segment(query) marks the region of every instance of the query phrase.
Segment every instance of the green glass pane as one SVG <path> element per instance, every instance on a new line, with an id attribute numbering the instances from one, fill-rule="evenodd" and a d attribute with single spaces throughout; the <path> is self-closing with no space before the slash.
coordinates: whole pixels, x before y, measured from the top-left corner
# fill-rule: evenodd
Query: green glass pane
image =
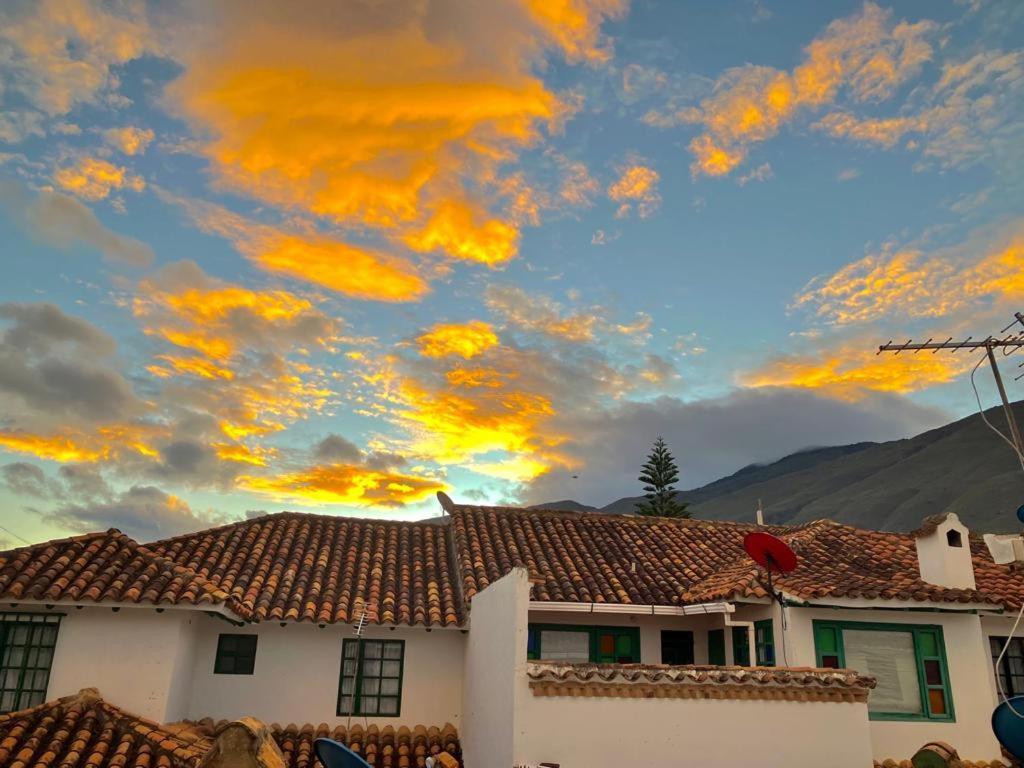
<path id="1" fill-rule="evenodd" d="M 836 628 L 827 626 L 817 626 L 815 632 L 815 637 L 817 649 L 820 654 L 836 654 L 838 651 L 838 633 Z"/>
<path id="2" fill-rule="evenodd" d="M 939 649 L 937 635 L 933 632 L 929 631 L 918 633 L 918 643 L 921 656 L 930 657 L 934 657 L 939 656 Z"/>

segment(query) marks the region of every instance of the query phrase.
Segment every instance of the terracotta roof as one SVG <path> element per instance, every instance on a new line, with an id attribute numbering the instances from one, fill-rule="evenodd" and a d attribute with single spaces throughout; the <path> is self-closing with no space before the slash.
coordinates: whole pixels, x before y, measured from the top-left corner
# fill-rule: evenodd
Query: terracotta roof
<path id="1" fill-rule="evenodd" d="M 866 701 L 869 691 L 876 686 L 876 678 L 846 669 L 792 668 L 691 665 L 681 666 L 643 664 L 614 664 L 568 663 L 553 661 L 532 661 L 527 664 L 527 675 L 533 695 L 636 698 L 640 697 L 671 698 L 817 701 Z"/>
<path id="2" fill-rule="evenodd" d="M 859 598 L 966 603 L 1007 603 L 1024 593 L 1024 580 L 1004 566 L 995 566 L 985 552 L 974 553 L 980 572 L 978 590 L 947 589 L 920 580 L 914 538 L 906 534 L 868 531 L 826 520 L 796 526 L 759 526 L 752 524 L 640 517 L 452 504 L 450 511 L 466 600 L 517 566 L 527 567 L 532 581 L 532 600 L 666 605 L 689 604 L 727 599 L 767 597 L 756 567 L 742 548 L 744 536 L 754 530 L 767 530 L 790 544 L 799 557 L 799 568 L 775 581 L 777 588 L 797 599 Z"/>
<path id="3" fill-rule="evenodd" d="M 195 572 L 236 599 L 251 612 L 255 620 L 307 621 L 321 623 L 356 621 L 365 607 L 368 622 L 417 625 L 460 625 L 462 615 L 446 525 L 289 513 L 280 513 L 152 543 L 146 546 Z"/>
<path id="4" fill-rule="evenodd" d="M 383 727 L 354 724 L 348 732 L 344 726 L 329 728 L 326 724 L 286 725 L 269 725 L 271 734 L 281 751 L 289 768 L 310 768 L 317 765 L 312 745 L 316 738 L 326 737 L 339 741 L 361 755 L 375 768 L 422 768 L 425 764 L 425 758 L 446 751 L 461 763 L 461 749 L 457 730 L 450 723 L 442 727 L 418 725 L 411 727 L 390 725 Z M 217 722 L 207 719 L 194 724 L 198 732 L 211 738 L 226 722 Z"/>
<path id="5" fill-rule="evenodd" d="M 27 546 L 0 553 L 0 597 L 15 600 L 35 600 L 175 604 L 198 606 L 224 606 L 243 619 L 250 616 L 249 609 L 212 582 L 139 544 L 115 528 L 104 532 L 84 535 Z"/>
<path id="6" fill-rule="evenodd" d="M 211 744 L 196 734 L 165 727 L 125 712 L 103 700 L 95 689 L 85 689 L 79 693 L 28 709 L 0 716 L 0 764 L 9 768 L 48 768 L 55 765 L 64 768 L 97 768 L 129 766 L 151 766 L 155 768 L 196 768 Z"/>

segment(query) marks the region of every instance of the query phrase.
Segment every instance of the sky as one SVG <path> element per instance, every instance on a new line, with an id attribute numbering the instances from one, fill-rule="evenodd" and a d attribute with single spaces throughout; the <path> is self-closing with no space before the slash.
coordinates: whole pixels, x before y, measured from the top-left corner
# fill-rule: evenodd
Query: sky
<path id="1" fill-rule="evenodd" d="M 898 3 L 638 0 L 374 0 L 308 3 L 11 1 L 0 9 L 0 546 L 116 527 L 144 541 L 283 509 L 410 520 L 438 514 L 437 491 L 467 503 L 527 503 L 571 499 L 597 506 L 641 491 L 637 471 L 655 437 L 664 436 L 677 459 L 684 489 L 811 446 L 901 438 L 969 414 L 977 407 L 968 379 L 976 358 L 965 354 L 876 356 L 884 341 L 997 334 L 1024 305 L 1024 5 L 1014 0 L 960 0 Z M 986 372 L 978 378 L 985 406 L 997 402 Z M 1023 395 L 1008 361 L 1011 396 Z"/>

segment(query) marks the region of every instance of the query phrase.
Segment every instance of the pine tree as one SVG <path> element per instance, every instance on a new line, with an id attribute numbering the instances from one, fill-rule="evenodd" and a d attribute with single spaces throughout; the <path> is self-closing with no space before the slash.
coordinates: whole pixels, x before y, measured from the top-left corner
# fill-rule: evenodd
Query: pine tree
<path id="1" fill-rule="evenodd" d="M 638 503 L 635 508 L 636 513 L 641 515 L 680 518 L 689 518 L 690 514 L 687 510 L 688 503 L 675 500 L 677 493 L 673 485 L 678 479 L 678 470 L 673 457 L 663 439 L 659 435 L 638 479 L 644 483 L 646 502 Z"/>

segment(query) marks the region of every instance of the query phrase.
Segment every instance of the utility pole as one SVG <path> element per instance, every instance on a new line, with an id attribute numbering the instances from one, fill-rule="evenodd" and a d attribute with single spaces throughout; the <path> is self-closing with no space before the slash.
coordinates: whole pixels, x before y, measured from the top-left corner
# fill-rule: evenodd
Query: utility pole
<path id="1" fill-rule="evenodd" d="M 952 336 L 942 342 L 934 342 L 932 338 L 922 343 L 914 343 L 912 339 L 903 344 L 890 342 L 879 346 L 878 354 L 885 352 L 893 352 L 897 355 L 903 352 L 911 352 L 918 353 L 924 350 L 930 350 L 934 354 L 941 350 L 948 350 L 955 354 L 961 350 L 972 350 L 984 349 L 992 371 L 1001 400 L 1013 443 L 1020 456 L 1024 456 L 1024 443 L 1006 393 L 1002 378 L 998 368 L 994 350 L 1001 349 L 1006 356 L 1024 347 L 1024 331 L 999 338 L 990 336 L 982 340 L 974 340 L 969 336 L 964 340 L 954 341 Z M 1015 312 L 1015 321 L 1002 330 L 1003 335 L 1018 322 L 1024 327 L 1024 313 Z M 1023 373 L 1015 379 L 1023 378 Z"/>

